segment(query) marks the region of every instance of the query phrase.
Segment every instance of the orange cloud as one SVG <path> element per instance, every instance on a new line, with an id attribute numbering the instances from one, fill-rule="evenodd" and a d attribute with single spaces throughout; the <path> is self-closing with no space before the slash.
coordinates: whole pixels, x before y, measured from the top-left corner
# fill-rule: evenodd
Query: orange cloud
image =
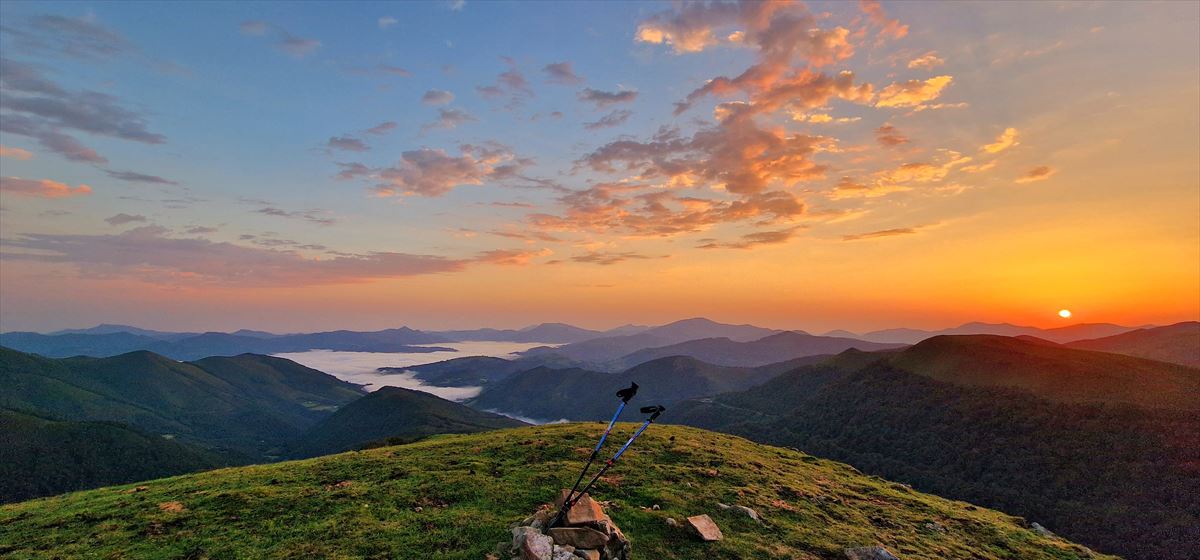
<path id="1" fill-rule="evenodd" d="M 0 157 L 6 157 L 19 160 L 32 160 L 33 154 L 27 150 L 19 148 L 0 145 Z"/>
<path id="2" fill-rule="evenodd" d="M 462 156 L 450 156 L 443 150 L 427 148 L 403 152 L 399 164 L 378 171 L 377 175 L 383 181 L 373 189 L 378 196 L 413 195 L 432 197 L 441 196 L 458 186 L 483 184 L 486 180 L 500 180 L 514 177 L 518 169 L 530 162 L 515 157 L 507 148 L 499 146 L 483 146 L 461 145 Z"/>
<path id="3" fill-rule="evenodd" d="M 88 185 L 82 184 L 76 187 L 72 187 L 66 184 L 47 179 L 37 180 L 6 176 L 0 178 L 0 192 L 11 195 L 47 198 L 62 198 L 87 195 L 93 190 Z"/>
<path id="4" fill-rule="evenodd" d="M 947 75 L 943 75 L 923 80 L 911 80 L 893 83 L 879 91 L 878 98 L 875 104 L 878 107 L 914 107 L 935 99 L 939 97 L 943 89 L 951 83 L 953 78 Z"/>
<path id="5" fill-rule="evenodd" d="M 886 38 L 897 39 L 905 37 L 908 33 L 909 27 L 900 23 L 898 19 L 888 19 L 879 0 L 860 0 L 860 8 L 869 18 L 872 22 L 881 27 L 878 36 L 880 43 Z"/>
<path id="6" fill-rule="evenodd" d="M 1016 140 L 1017 134 L 1017 129 L 1009 127 L 1004 130 L 997 138 L 995 142 L 981 147 L 981 151 L 989 153 L 998 153 L 1018 144 Z"/>
<path id="7" fill-rule="evenodd" d="M 922 69 L 931 70 L 939 66 L 943 65 L 945 61 L 937 55 L 936 51 L 930 51 L 908 62 L 907 67 L 910 69 Z"/>
<path id="8" fill-rule="evenodd" d="M 876 231 L 858 234 L 845 235 L 842 237 L 843 241 L 851 241 L 875 238 L 916 234 L 922 226 L 899 228 Z"/>
<path id="9" fill-rule="evenodd" d="M 888 147 L 894 147 L 903 144 L 908 143 L 909 139 L 905 136 L 895 127 L 888 122 L 875 130 L 875 135 L 878 142 L 882 145 Z"/>

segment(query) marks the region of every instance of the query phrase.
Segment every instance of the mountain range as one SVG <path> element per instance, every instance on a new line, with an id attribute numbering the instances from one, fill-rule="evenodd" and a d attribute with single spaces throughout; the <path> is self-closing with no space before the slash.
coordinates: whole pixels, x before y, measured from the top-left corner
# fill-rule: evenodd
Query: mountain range
<path id="1" fill-rule="evenodd" d="M 1107 353 L 1076 350 L 1039 340 L 988 336 L 938 336 L 904 350 L 867 353 L 851 350 L 824 362 L 795 369 L 745 391 L 686 401 L 673 406 L 670 421 L 740 435 L 763 443 L 793 446 L 849 463 L 869 473 L 912 484 L 917 489 L 1001 509 L 1041 521 L 1059 533 L 1101 549 L 1136 558 L 1184 559 L 1200 546 L 1200 484 L 1195 461 L 1200 445 L 1200 369 Z"/>

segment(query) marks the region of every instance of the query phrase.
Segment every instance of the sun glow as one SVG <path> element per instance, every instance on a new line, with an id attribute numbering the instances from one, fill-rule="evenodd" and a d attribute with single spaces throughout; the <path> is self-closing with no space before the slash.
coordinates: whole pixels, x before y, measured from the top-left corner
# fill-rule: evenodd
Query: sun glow
<path id="1" fill-rule="evenodd" d="M 1071 318 L 1072 314 L 1071 310 L 1066 309 L 1062 309 L 1057 312 L 1059 317 L 1066 319 Z"/>

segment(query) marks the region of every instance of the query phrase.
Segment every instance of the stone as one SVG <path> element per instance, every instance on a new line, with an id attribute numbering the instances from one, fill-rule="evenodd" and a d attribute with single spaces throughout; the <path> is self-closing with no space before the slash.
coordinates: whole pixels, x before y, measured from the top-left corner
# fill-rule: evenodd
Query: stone
<path id="1" fill-rule="evenodd" d="M 729 505 L 721 503 L 717 503 L 718 507 L 725 510 L 733 510 L 738 511 L 746 515 L 755 521 L 760 522 L 761 524 L 761 519 L 758 513 L 753 509 L 745 506 L 737 505 Z"/>
<path id="2" fill-rule="evenodd" d="M 687 521 L 691 529 L 704 541 L 709 542 L 722 540 L 723 536 L 719 528 L 711 518 L 706 514 L 699 515 L 688 517 Z"/>
<path id="3" fill-rule="evenodd" d="M 1037 534 L 1044 537 L 1055 537 L 1054 533 L 1053 533 L 1037 522 L 1030 523 L 1030 529 Z"/>
<path id="4" fill-rule="evenodd" d="M 568 545 L 578 548 L 588 549 L 591 548 L 603 548 L 609 540 L 609 535 L 596 530 L 584 527 L 557 527 L 548 530 L 549 534 L 556 544 L 561 545 Z"/>
<path id="5" fill-rule="evenodd" d="M 587 560 L 601 560 L 601 553 L 597 550 L 592 550 L 588 549 L 582 550 L 578 549 L 575 551 L 575 555 L 580 558 Z"/>
<path id="6" fill-rule="evenodd" d="M 528 529 L 517 549 L 520 560 L 558 560 L 554 558 L 553 542 L 551 538 L 531 528 L 517 528 L 520 529 Z"/>
<path id="7" fill-rule="evenodd" d="M 585 494 L 577 500 L 567 512 L 566 517 L 566 525 L 580 525 L 608 520 L 608 517 L 601 508 L 589 495 Z"/>
<path id="8" fill-rule="evenodd" d="M 554 545 L 552 549 L 552 560 L 576 560 L 577 557 L 574 553 L 574 549 L 570 549 L 569 547 L 562 547 Z"/>
<path id="9" fill-rule="evenodd" d="M 666 525 L 673 528 L 678 528 L 680 525 L 678 521 L 672 518 L 667 517 L 665 521 Z"/>
<path id="10" fill-rule="evenodd" d="M 882 547 L 876 546 L 869 547 L 847 548 L 844 552 L 848 560 L 899 560 L 897 557 Z"/>

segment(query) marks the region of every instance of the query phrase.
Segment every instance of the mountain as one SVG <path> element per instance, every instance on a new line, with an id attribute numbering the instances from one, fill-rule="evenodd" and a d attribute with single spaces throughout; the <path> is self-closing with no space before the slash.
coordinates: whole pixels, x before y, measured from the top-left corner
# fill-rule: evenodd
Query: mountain
<path id="1" fill-rule="evenodd" d="M 619 373 L 606 373 L 575 368 L 567 369 L 536 368 L 513 374 L 502 380 L 486 386 L 480 395 L 467 403 L 474 408 L 499 411 L 528 418 L 551 420 L 608 420 L 616 407 L 615 392 L 635 382 L 640 386 L 636 399 L 638 406 L 660 404 L 667 406 L 684 399 L 742 389 L 756 385 L 801 364 L 793 361 L 756 368 L 746 368 L 715 366 L 689 357 L 674 356 L 649 361 Z M 806 360 L 819 361 L 825 357 L 814 357 Z"/>
<path id="2" fill-rule="evenodd" d="M 139 350 L 149 351 L 179 360 L 192 360 L 215 355 L 232 356 L 245 353 L 266 354 L 307 351 L 317 349 L 341 351 L 424 353 L 455 350 L 446 347 L 416 346 L 450 341 L 444 337 L 407 328 L 367 332 L 343 331 L 281 335 L 254 332 L 239 334 L 209 332 L 200 334 L 186 333 L 160 333 L 154 337 L 126 332 L 115 332 L 103 334 L 62 334 L 48 335 L 24 332 L 0 333 L 0 345 L 49 357 L 63 357 L 80 356 L 107 357 Z"/>
<path id="3" fill-rule="evenodd" d="M 739 342 L 724 338 L 714 338 L 693 340 L 663 347 L 642 349 L 618 359 L 618 363 L 628 367 L 658 358 L 670 356 L 689 356 L 713 365 L 755 367 L 807 356 L 835 354 L 851 348 L 867 351 L 897 348 L 904 345 L 869 342 L 855 339 L 824 336 L 816 336 L 794 331 L 786 331 L 749 342 Z"/>
<path id="4" fill-rule="evenodd" d="M 686 401 L 672 407 L 670 421 L 740 435 L 759 442 L 790 446 L 846 462 L 869 473 L 910 484 L 920 490 L 996 508 L 1040 522 L 1057 533 L 1105 551 L 1133 558 L 1184 559 L 1200 547 L 1200 484 L 1195 456 L 1200 446 L 1200 415 L 1194 405 L 1182 410 L 1133 406 L 1125 402 L 1179 403 L 1174 396 L 1161 395 L 1138 399 L 1109 388 L 1080 400 L 1078 391 L 1064 392 L 1058 384 L 1039 385 L 1012 373 L 1013 364 L 1023 364 L 1042 377 L 1087 382 L 1081 375 L 1104 360 L 1111 360 L 1108 371 L 1119 372 L 1131 389 L 1152 392 L 1165 387 L 1157 382 L 1141 382 L 1143 371 L 1126 369 L 1127 357 L 1019 341 L 1010 363 L 996 360 L 995 347 L 987 337 L 962 337 L 961 345 L 977 345 L 982 364 L 959 363 L 964 375 L 955 375 L 937 350 L 958 351 L 936 338 L 895 354 L 848 351 L 822 364 L 798 368 L 745 391 Z M 1046 350 L 1031 361 L 1028 345 Z M 998 379 L 1016 384 L 1012 387 L 995 386 Z M 990 379 L 986 370 L 994 367 L 998 372 Z"/>
<path id="5" fill-rule="evenodd" d="M 675 322 L 641 331 L 634 334 L 597 338 L 553 348 L 536 348 L 528 351 L 523 355 L 534 355 L 542 353 L 555 353 L 571 359 L 598 365 L 617 359 L 642 349 L 660 347 L 692 340 L 723 337 L 742 342 L 755 340 L 779 332 L 749 325 L 734 325 L 724 324 L 701 318 L 695 318 Z"/>
<path id="6" fill-rule="evenodd" d="M 377 368 L 380 373 L 397 374 L 411 372 L 419 380 L 429 385 L 448 387 L 479 386 L 501 380 L 514 373 L 523 369 L 529 369 L 537 365 L 526 365 L 522 362 L 495 357 L 479 356 L 471 356 L 414 366 Z"/>
<path id="7" fill-rule="evenodd" d="M 571 483 L 604 424 L 531 427 L 467 435 L 440 436 L 412 444 L 284 463 L 220 470 L 0 506 L 0 554 L 16 558 L 124 557 L 219 558 L 426 558 L 476 560 L 498 553 L 497 542 L 511 542 L 509 524 L 525 518 Z M 593 491 L 635 546 L 636 558 L 669 560 L 773 558 L 844 558 L 844 548 L 881 545 L 908 560 L 959 558 L 1019 558 L 1025 560 L 1109 559 L 1076 544 L 1032 531 L 1028 522 L 1001 513 L 916 492 L 905 486 L 862 474 L 849 467 L 792 450 L 755 444 L 744 439 L 685 427 L 653 425 Z M 722 541 L 705 543 L 666 523 L 708 513 L 725 535 Z M 718 508 L 717 502 L 753 507 L 765 520 L 760 525 L 738 510 Z M 634 424 L 618 424 L 614 436 L 632 432 Z"/>
<path id="8" fill-rule="evenodd" d="M 209 469 L 225 464 L 222 457 L 154 435 L 150 435 L 119 424 L 103 422 L 76 422 L 55 420 L 20 411 L 0 408 L 0 482 L 0 503 L 19 501 L 41 496 Z"/>
<path id="9" fill-rule="evenodd" d="M 343 407 L 308 430 L 291 450 L 293 457 L 309 457 L 336 453 L 360 448 L 368 444 L 389 440 L 412 440 L 435 434 L 452 433 L 467 433 L 522 426 L 527 424 L 507 417 L 480 411 L 415 390 L 386 386 Z"/>
<path id="10" fill-rule="evenodd" d="M 91 328 L 79 329 L 66 329 L 50 333 L 50 335 L 75 334 L 83 334 L 87 335 L 106 334 L 125 333 L 165 340 L 170 340 L 194 336 L 199 333 L 185 333 L 151 330 L 125 325 L 104 323 Z"/>
<path id="11" fill-rule="evenodd" d="M 362 396 L 359 387 L 285 359 L 254 355 L 206 358 L 195 362 L 178 362 L 150 352 L 139 351 L 108 358 L 85 358 L 49 359 L 0 347 L 0 407 L 30 411 L 64 420 L 118 422 L 148 433 L 175 437 L 179 441 L 225 452 L 235 461 L 270 459 L 278 448 L 289 442 L 337 408 Z"/>
<path id="12" fill-rule="evenodd" d="M 992 335 L 934 336 L 897 354 L 888 361 L 895 367 L 932 378 L 961 385 L 1021 388 L 1053 401 L 1133 404 L 1148 407 L 1200 411 L 1200 369 L 1127 356 L 1067 348 L 1046 343 Z"/>
<path id="13" fill-rule="evenodd" d="M 1200 367 L 1200 322 L 1190 321 L 1167 326 L 1141 329 L 1106 337 L 1070 342 L 1065 346 L 1079 349 L 1100 351 L 1127 355 L 1196 367 Z"/>
<path id="14" fill-rule="evenodd" d="M 869 341 L 913 344 L 934 336 L 945 335 L 969 335 L 986 334 L 1013 337 L 1024 335 L 1036 337 L 1054 342 L 1063 343 L 1075 340 L 1108 336 L 1133 330 L 1138 327 L 1129 327 L 1105 323 L 1080 324 L 1050 329 L 1014 325 L 1006 323 L 995 324 L 991 323 L 971 322 L 958 327 L 934 331 L 903 328 L 882 330 L 869 332 L 858 337 Z"/>
<path id="15" fill-rule="evenodd" d="M 521 342 L 566 343 L 577 342 L 602 336 L 602 332 L 585 329 L 562 323 L 543 323 L 518 330 L 486 328 L 482 329 L 442 331 L 435 333 L 449 340 L 458 341 L 496 341 Z"/>

